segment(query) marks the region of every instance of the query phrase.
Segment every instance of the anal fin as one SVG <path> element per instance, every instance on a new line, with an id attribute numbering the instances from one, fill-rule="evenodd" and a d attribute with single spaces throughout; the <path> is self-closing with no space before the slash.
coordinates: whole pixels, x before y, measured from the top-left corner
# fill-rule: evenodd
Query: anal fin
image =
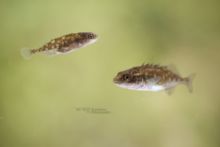
<path id="1" fill-rule="evenodd" d="M 166 93 L 169 95 L 171 95 L 173 92 L 175 88 L 173 87 L 171 88 L 165 89 Z"/>

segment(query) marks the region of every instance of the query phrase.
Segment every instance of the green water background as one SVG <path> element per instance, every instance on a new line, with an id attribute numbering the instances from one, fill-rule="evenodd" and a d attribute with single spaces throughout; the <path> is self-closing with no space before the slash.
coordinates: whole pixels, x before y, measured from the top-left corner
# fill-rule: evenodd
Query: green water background
<path id="1" fill-rule="evenodd" d="M 0 147 L 110 147 L 114 146 L 127 147 L 220 147 L 220 93 L 219 85 L 220 65 L 220 0 L 187 0 L 183 1 L 165 0 L 81 0 L 40 0 L 36 1 L 20 0 L 0 0 L 0 7 L 0 120 Z M 111 82 L 117 72 L 144 63 L 173 64 L 177 67 L 180 74 L 186 76 L 192 73 L 197 73 L 193 84 L 194 92 L 190 94 L 185 86 L 178 86 L 172 95 L 168 96 L 165 92 L 154 93 L 150 92 L 131 91 L 117 87 Z M 90 31 L 95 32 L 100 36 L 97 43 L 67 55 L 63 56 L 49 57 L 41 55 L 34 56 L 31 60 L 24 60 L 20 54 L 20 49 L 25 47 L 36 48 L 53 38 L 72 32 L 79 32 L 82 31 Z M 85 108 L 93 109 L 104 108 L 111 113 L 93 113 L 77 110 Z"/>

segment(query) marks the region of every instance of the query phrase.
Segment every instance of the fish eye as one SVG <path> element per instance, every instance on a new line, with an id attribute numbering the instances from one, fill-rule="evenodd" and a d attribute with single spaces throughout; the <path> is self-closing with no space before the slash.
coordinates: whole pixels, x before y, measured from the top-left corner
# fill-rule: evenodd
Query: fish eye
<path id="1" fill-rule="evenodd" d="M 125 80 L 128 80 L 129 79 L 129 75 L 127 74 L 123 76 L 124 81 Z"/>
<path id="2" fill-rule="evenodd" d="M 90 39 L 93 39 L 94 37 L 94 35 L 93 34 L 89 34 L 86 36 Z"/>

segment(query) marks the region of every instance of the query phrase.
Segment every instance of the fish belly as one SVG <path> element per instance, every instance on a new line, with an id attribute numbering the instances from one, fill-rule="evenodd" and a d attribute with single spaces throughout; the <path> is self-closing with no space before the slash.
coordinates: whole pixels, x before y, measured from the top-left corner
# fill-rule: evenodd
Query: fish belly
<path id="1" fill-rule="evenodd" d="M 154 92 L 159 91 L 166 89 L 165 88 L 165 87 L 161 85 L 146 85 L 141 87 L 140 87 L 136 90 L 149 91 L 156 91 Z"/>

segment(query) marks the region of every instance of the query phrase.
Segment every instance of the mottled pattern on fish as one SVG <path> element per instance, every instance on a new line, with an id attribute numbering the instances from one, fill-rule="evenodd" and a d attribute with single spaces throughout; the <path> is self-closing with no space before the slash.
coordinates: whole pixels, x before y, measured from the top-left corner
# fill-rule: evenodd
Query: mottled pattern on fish
<path id="1" fill-rule="evenodd" d="M 157 65 L 149 64 L 143 64 L 143 65 L 131 68 L 127 70 L 118 73 L 117 76 L 113 79 L 114 83 L 121 87 L 134 90 L 141 90 L 158 91 L 166 89 L 170 89 L 181 83 L 187 84 L 187 87 L 188 85 L 191 92 L 191 77 L 189 77 L 183 78 L 173 71 L 168 68 L 170 67 Z"/>
<path id="2" fill-rule="evenodd" d="M 97 40 L 97 35 L 91 32 L 81 32 L 77 33 L 73 33 L 69 34 L 53 39 L 49 42 L 42 46 L 42 47 L 34 49 L 29 49 L 31 50 L 26 49 L 22 50 L 22 55 L 25 57 L 29 56 L 33 54 L 43 52 L 49 55 L 59 54 L 68 53 L 75 50 L 86 46 L 93 43 Z"/>

